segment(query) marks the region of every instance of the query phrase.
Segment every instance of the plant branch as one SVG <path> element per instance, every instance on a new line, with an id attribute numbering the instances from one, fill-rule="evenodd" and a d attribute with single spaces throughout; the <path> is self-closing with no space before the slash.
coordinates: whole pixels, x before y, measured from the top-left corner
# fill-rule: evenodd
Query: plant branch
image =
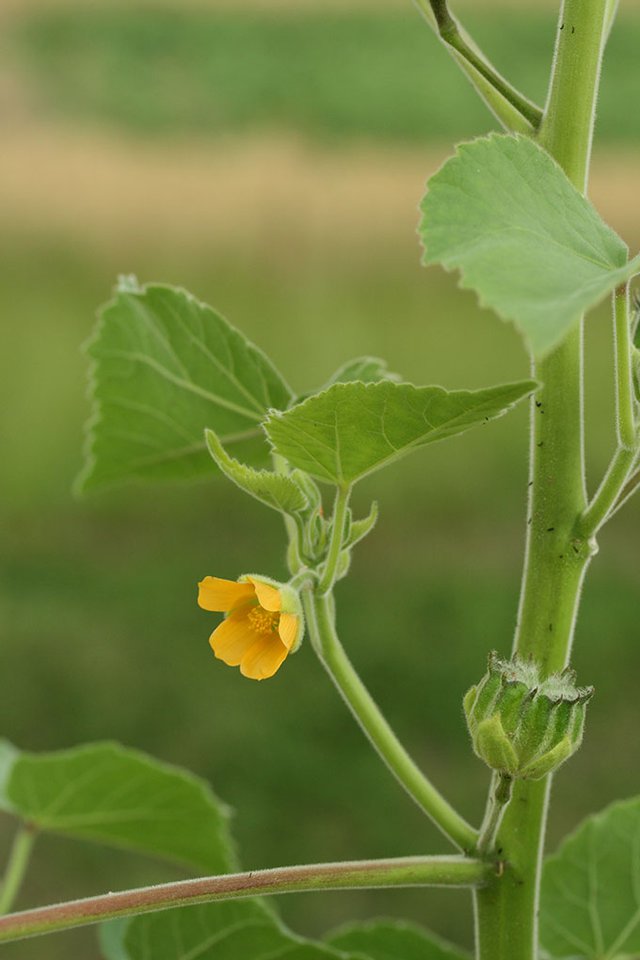
<path id="1" fill-rule="evenodd" d="M 607 516 L 609 520 L 627 501 L 637 490 L 640 486 L 640 471 L 633 473 L 630 478 L 623 487 L 615 503 Z"/>
<path id="2" fill-rule="evenodd" d="M 187 880 L 155 886 L 135 889 L 52 905 L 12 914 L 0 919 L 0 942 L 7 942 L 95 923 L 104 920 L 203 903 L 251 897 L 259 895 L 328 890 L 422 886 L 455 887 L 473 887 L 483 884 L 496 869 L 493 863 L 453 856 L 449 857 L 433 856 L 295 866 Z"/>
<path id="3" fill-rule="evenodd" d="M 6 914 L 11 908 L 20 890 L 28 866 L 36 835 L 35 828 L 29 824 L 22 824 L 16 833 L 5 872 L 0 889 L 0 916 Z"/>
<path id="4" fill-rule="evenodd" d="M 536 132 L 543 118 L 541 109 L 517 90 L 501 75 L 462 29 L 449 11 L 446 0 L 414 0 L 417 7 L 447 47 L 488 106 L 506 129 L 526 133 Z"/>
<path id="5" fill-rule="evenodd" d="M 579 535 L 588 537 L 594 536 L 630 493 L 625 495 L 627 481 L 637 459 L 638 445 L 635 392 L 633 382 L 631 332 L 629 310 L 629 284 L 624 284 L 614 292 L 614 327 L 616 386 L 616 425 L 618 445 L 607 471 L 595 495 L 580 519 L 578 527 Z"/>
<path id="6" fill-rule="evenodd" d="M 477 850 L 480 855 L 490 854 L 494 849 L 498 832 L 508 805 L 511 799 L 513 790 L 513 781 L 511 777 L 505 774 L 494 774 L 494 780 L 484 821 L 481 827 Z"/>
<path id="7" fill-rule="evenodd" d="M 629 304 L 629 284 L 627 283 L 617 288 L 613 295 L 616 380 L 616 400 L 617 434 L 619 446 L 628 450 L 635 450 L 637 446 L 636 405 L 633 380 L 631 330 Z"/>
<path id="8" fill-rule="evenodd" d="M 637 484 L 631 485 L 633 481 L 626 482 L 636 460 L 637 451 L 623 448 L 618 448 L 612 459 L 606 474 L 592 501 L 581 517 L 578 524 L 578 534 L 582 537 L 593 537 L 604 524 L 631 494 Z M 626 494 L 627 487 L 631 487 Z"/>
<path id="9" fill-rule="evenodd" d="M 321 597 L 308 590 L 304 591 L 305 612 L 313 646 L 341 695 L 365 734 L 386 765 L 411 797 L 449 839 L 462 851 L 474 851 L 478 834 L 457 812 L 439 792 L 417 766 L 400 742 L 366 688 L 348 658 L 338 638 L 335 628 L 332 595 Z"/>

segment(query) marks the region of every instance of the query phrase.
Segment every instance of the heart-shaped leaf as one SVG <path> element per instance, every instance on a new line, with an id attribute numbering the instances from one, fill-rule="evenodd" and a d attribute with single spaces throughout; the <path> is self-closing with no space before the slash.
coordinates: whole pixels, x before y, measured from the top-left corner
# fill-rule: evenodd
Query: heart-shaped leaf
<path id="1" fill-rule="evenodd" d="M 535 389 L 536 382 L 526 381 L 474 391 L 449 391 L 437 386 L 416 387 L 410 384 L 383 381 L 369 384 L 355 382 L 335 385 L 284 412 L 272 411 L 265 424 L 266 432 L 276 451 L 296 467 L 324 481 L 346 487 L 368 474 L 422 446 L 463 432 L 473 426 L 500 416 Z"/>
<path id="2" fill-rule="evenodd" d="M 565 840 L 557 852 L 546 860 L 542 881 L 540 918 L 542 943 L 552 957 L 591 960 L 620 960 L 640 956 L 640 797 L 614 804 L 599 814 L 588 818 L 571 837 Z"/>
<path id="3" fill-rule="evenodd" d="M 0 747 L 0 808 L 33 824 L 40 830 L 130 849 L 184 863 L 208 873 L 225 873 L 236 868 L 227 826 L 228 812 L 206 783 L 189 773 L 113 743 L 98 743 L 53 753 L 22 753 L 4 742 Z"/>

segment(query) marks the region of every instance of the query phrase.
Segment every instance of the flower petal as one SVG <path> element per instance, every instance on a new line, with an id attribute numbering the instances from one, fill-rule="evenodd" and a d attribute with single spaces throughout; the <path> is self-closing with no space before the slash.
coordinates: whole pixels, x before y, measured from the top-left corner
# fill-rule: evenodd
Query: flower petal
<path id="1" fill-rule="evenodd" d="M 238 605 L 255 597 L 255 591 L 251 583 L 240 583 L 215 577 L 207 576 L 199 584 L 198 605 L 204 609 L 213 612 L 228 612 Z"/>
<path id="2" fill-rule="evenodd" d="M 282 602 L 280 591 L 274 586 L 258 579 L 248 576 L 247 581 L 252 584 L 259 603 L 266 610 L 272 612 L 277 612 L 281 610 Z"/>
<path id="3" fill-rule="evenodd" d="M 291 651 L 297 641 L 300 627 L 300 619 L 297 615 L 289 613 L 284 613 L 280 615 L 278 630 L 279 635 L 282 642 L 288 650 L 286 651 Z"/>
<path id="4" fill-rule="evenodd" d="M 263 637 L 250 648 L 242 659 L 240 666 L 241 673 L 251 679 L 260 680 L 268 678 L 274 675 L 282 664 L 288 653 L 287 649 L 277 636 Z"/>
<path id="5" fill-rule="evenodd" d="M 210 645 L 216 657 L 231 666 L 238 666 L 251 647 L 260 639 L 260 635 L 253 630 L 245 614 L 236 613 L 231 615 L 226 619 L 214 630 L 209 639 Z"/>

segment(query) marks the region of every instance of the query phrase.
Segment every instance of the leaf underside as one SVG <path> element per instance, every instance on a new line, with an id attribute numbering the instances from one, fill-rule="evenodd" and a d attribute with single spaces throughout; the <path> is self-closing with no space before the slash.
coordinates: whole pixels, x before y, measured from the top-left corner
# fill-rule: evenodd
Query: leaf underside
<path id="1" fill-rule="evenodd" d="M 98 743 L 58 752 L 37 754 L 23 753 L 3 744 L 0 755 L 8 757 L 0 783 L 0 808 L 24 819 L 44 831 L 129 849 L 183 863 L 208 873 L 224 873 L 234 869 L 236 865 L 228 829 L 228 812 L 206 783 L 189 773 L 113 743 Z"/>
<path id="2" fill-rule="evenodd" d="M 361 960 L 361 957 L 336 950 L 327 945 L 313 943 L 291 933 L 262 901 L 251 899 L 198 905 L 140 916 L 128 921 L 115 921 L 103 925 L 99 934 L 104 960 L 212 960 Z"/>
<path id="3" fill-rule="evenodd" d="M 416 925 L 400 921 L 383 921 L 349 925 L 331 934 L 326 938 L 329 944 L 342 950 L 349 950 L 365 960 L 471 960 L 469 954 Z"/>
<path id="4" fill-rule="evenodd" d="M 558 164 L 534 141 L 524 136 L 493 135 L 460 145 L 457 151 L 430 180 L 423 203 L 420 230 L 426 264 L 439 263 L 447 269 L 461 271 L 461 286 L 475 290 L 482 305 L 493 309 L 499 316 L 514 323 L 536 356 L 547 354 L 578 322 L 582 315 L 616 287 L 640 270 L 640 256 L 628 263 L 628 248 L 615 232 L 605 224 L 589 201 L 574 187 Z"/>

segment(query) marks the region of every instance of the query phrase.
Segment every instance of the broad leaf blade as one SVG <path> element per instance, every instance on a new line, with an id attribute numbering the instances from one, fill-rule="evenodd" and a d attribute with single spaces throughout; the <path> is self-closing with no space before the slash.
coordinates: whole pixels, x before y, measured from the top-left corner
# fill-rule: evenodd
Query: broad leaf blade
<path id="1" fill-rule="evenodd" d="M 190 480 L 211 474 L 214 468 L 205 447 L 204 430 L 208 426 L 245 459 L 263 461 L 267 452 L 258 426 L 268 408 L 286 409 L 292 398 L 290 389 L 265 355 L 221 316 L 183 290 L 159 284 L 137 289 L 125 286 L 101 312 L 96 332 L 87 349 L 93 360 L 91 386 L 93 413 L 89 428 L 86 465 L 78 481 L 79 488 L 86 491 L 132 479 L 157 480 Z"/>
<path id="2" fill-rule="evenodd" d="M 532 380 L 475 391 L 449 391 L 437 386 L 418 387 L 405 383 L 400 384 L 383 381 L 375 384 L 350 383 L 337 384 L 285 412 L 272 412 L 265 424 L 265 429 L 276 451 L 293 465 L 326 482 L 346 486 L 419 447 L 462 432 L 471 427 L 502 415 L 514 404 L 530 394 L 538 386 Z"/>
<path id="3" fill-rule="evenodd" d="M 308 506 L 308 500 L 304 492 L 293 477 L 266 470 L 257 470 L 229 456 L 215 433 L 207 429 L 205 433 L 208 450 L 219 468 L 232 482 L 259 501 L 275 509 L 288 514 L 294 514 L 303 510 Z"/>
<path id="4" fill-rule="evenodd" d="M 571 183 L 557 163 L 532 140 L 521 136 L 494 135 L 461 145 L 456 153 L 429 181 L 428 191 L 422 205 L 421 236 L 425 249 L 424 263 L 441 263 L 447 270 L 460 269 L 462 286 L 476 290 L 482 304 L 495 310 L 504 319 L 514 322 L 536 355 L 545 354 L 565 336 L 585 311 L 596 305 L 609 292 L 640 269 L 640 259 L 627 263 L 628 251 L 623 241 L 603 222 L 593 207 Z"/>
<path id="5" fill-rule="evenodd" d="M 350 951 L 364 960 L 471 960 L 470 955 L 429 932 L 415 925 L 403 922 L 391 921 L 376 921 L 366 924 L 354 924 L 334 932 L 327 937 L 327 942 L 338 949 Z"/>
<path id="6" fill-rule="evenodd" d="M 598 815 L 588 818 L 571 837 L 564 841 L 557 853 L 547 859 L 544 867 L 541 896 L 541 941 L 548 952 L 555 958 L 578 957 L 588 960 L 615 960 L 640 955 L 640 797 L 629 801 L 614 804 Z"/>
<path id="7" fill-rule="evenodd" d="M 349 960 L 348 956 L 327 946 L 312 943 L 292 934 L 260 900 L 242 900 L 200 905 L 136 917 L 129 921 L 104 924 L 100 937 L 104 960 L 193 960 L 196 956 L 200 960 Z"/>
<path id="8" fill-rule="evenodd" d="M 100 743 L 47 754 L 17 753 L 0 788 L 0 808 L 34 823 L 41 830 L 135 850 L 186 864 L 208 873 L 224 873 L 234 869 L 235 863 L 227 828 L 228 812 L 205 782 L 188 773 L 112 743 Z"/>

